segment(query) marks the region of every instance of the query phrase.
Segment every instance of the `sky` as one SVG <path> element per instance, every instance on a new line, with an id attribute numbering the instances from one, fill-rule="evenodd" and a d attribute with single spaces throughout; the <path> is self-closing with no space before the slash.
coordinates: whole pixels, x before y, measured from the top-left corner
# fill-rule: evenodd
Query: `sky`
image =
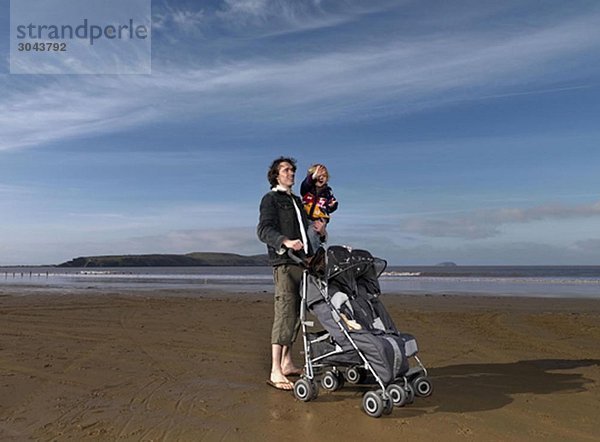
<path id="1" fill-rule="evenodd" d="M 432 265 L 449 260 L 464 265 L 600 265 L 600 5 L 597 1 L 509 0 L 406 1 L 297 0 L 152 1 L 152 75 L 15 75 L 9 73 L 9 0 L 0 2 L 0 126 L 0 265 L 57 264 L 79 256 L 210 251 L 257 254 L 267 251 L 255 236 L 260 198 L 270 189 L 265 175 L 272 160 L 282 155 L 297 158 L 296 192 L 310 164 L 325 163 L 331 174 L 330 184 L 340 204 L 328 227 L 330 244 L 344 244 L 367 250 L 395 265 Z"/>

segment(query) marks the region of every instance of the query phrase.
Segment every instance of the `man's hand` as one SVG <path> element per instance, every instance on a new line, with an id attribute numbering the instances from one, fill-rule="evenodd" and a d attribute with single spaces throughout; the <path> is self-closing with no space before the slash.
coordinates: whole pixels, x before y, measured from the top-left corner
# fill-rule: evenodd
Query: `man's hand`
<path id="1" fill-rule="evenodd" d="M 303 249 L 304 247 L 302 241 L 298 239 L 294 240 L 287 239 L 282 242 L 284 246 L 295 251 L 299 251 Z"/>

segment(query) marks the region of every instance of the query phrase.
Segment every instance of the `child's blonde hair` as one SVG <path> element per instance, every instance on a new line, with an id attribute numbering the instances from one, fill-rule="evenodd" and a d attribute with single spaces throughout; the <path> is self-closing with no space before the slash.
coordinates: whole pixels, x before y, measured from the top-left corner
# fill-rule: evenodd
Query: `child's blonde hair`
<path id="1" fill-rule="evenodd" d="M 326 166 L 322 164 L 318 163 L 316 163 L 309 167 L 308 172 L 309 174 L 313 175 L 318 167 L 322 167 L 327 178 L 328 180 L 330 177 L 330 175 L 328 170 Z"/>

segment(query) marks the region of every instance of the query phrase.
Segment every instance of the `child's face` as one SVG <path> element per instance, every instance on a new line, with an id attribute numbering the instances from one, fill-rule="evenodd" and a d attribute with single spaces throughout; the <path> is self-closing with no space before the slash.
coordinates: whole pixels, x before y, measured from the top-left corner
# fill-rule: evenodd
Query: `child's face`
<path id="1" fill-rule="evenodd" d="M 322 187 L 326 185 L 328 181 L 328 174 L 327 169 L 325 169 L 325 168 L 321 166 L 317 168 L 316 172 L 315 185 L 318 187 Z"/>

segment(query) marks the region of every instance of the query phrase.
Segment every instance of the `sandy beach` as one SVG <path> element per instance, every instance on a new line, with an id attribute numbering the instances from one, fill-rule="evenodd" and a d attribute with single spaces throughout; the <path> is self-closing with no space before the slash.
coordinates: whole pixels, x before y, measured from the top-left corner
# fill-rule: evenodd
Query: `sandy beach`
<path id="1" fill-rule="evenodd" d="M 572 440 L 600 440 L 600 300 L 385 295 L 384 302 L 398 325 L 418 338 L 422 361 L 429 367 L 435 394 L 378 419 L 368 418 L 359 407 L 366 387 L 348 386 L 332 394 L 322 390 L 317 400 L 307 403 L 297 401 L 291 393 L 276 391 L 265 384 L 269 368 L 269 335 L 271 320 L 271 294 L 186 293 L 182 291 L 107 293 L 92 291 L 64 294 L 15 296 L 18 289 L 3 291 L 0 301 L 0 440 L 129 440 L 133 441 L 292 440 Z M 295 361 L 302 363 L 299 343 L 294 348 Z"/>

